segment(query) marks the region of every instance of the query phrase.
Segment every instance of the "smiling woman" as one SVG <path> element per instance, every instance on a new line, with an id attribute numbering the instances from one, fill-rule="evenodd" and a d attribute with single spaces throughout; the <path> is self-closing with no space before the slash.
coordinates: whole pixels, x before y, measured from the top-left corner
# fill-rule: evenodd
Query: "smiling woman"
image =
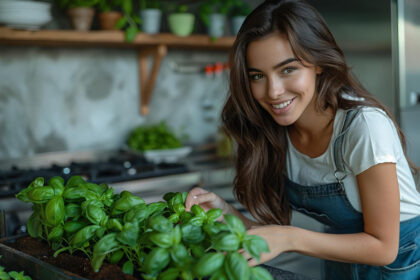
<path id="1" fill-rule="evenodd" d="M 302 113 L 309 105 L 314 108 L 314 97 L 316 75 L 321 73 L 321 69 L 295 58 L 287 37 L 276 32 L 250 43 L 247 50 L 247 61 L 249 77 L 252 94 L 255 99 L 273 118 L 280 125 L 287 126 L 295 122 Z"/>
<path id="2" fill-rule="evenodd" d="M 373 97 L 350 72 L 343 54 L 320 14 L 304 0 L 270 0 L 260 5 L 247 17 L 236 38 L 230 58 L 230 94 L 221 115 L 225 130 L 237 143 L 234 189 L 237 198 L 247 208 L 257 221 L 249 220 L 215 194 L 199 188 L 192 189 L 186 200 L 187 209 L 195 204 L 221 208 L 226 213 L 234 214 L 241 218 L 251 234 L 262 236 L 269 245 L 270 253 L 263 254 L 261 260 L 265 262 L 284 252 L 292 251 L 325 259 L 325 279 L 420 279 L 420 273 L 420 237 L 420 195 L 416 189 L 413 175 L 419 171 L 406 156 L 404 135 L 385 106 Z M 316 232 L 290 225 L 291 208 L 317 220 L 326 226 L 326 233 Z M 256 265 L 257 261 L 245 253 L 250 264 Z"/>

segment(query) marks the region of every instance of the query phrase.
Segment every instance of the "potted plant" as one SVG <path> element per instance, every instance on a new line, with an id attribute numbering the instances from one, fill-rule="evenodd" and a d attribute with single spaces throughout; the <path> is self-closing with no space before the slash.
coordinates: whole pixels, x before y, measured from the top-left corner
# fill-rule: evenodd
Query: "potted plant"
<path id="1" fill-rule="evenodd" d="M 92 24 L 95 12 L 94 7 L 98 2 L 98 0 L 58 0 L 58 4 L 62 9 L 66 9 L 69 16 L 71 20 L 72 25 L 75 30 L 86 31 L 90 29 Z"/>
<path id="2" fill-rule="evenodd" d="M 232 35 L 236 35 L 237 34 L 245 19 L 247 15 L 251 12 L 251 8 L 246 3 L 241 0 L 233 0 L 233 2 L 232 7 L 231 7 L 229 12 L 229 16 L 231 20 L 231 27 Z"/>
<path id="3" fill-rule="evenodd" d="M 205 0 L 200 6 L 199 11 L 199 15 L 204 24 L 208 27 L 208 33 L 211 37 L 215 38 L 223 36 L 225 32 L 226 22 L 226 18 L 235 0 Z"/>
<path id="4" fill-rule="evenodd" d="M 136 13 L 133 7 L 133 4 L 131 0 L 120 0 L 121 2 L 122 17 L 118 21 L 115 26 L 118 29 L 120 29 L 125 31 L 125 38 L 126 42 L 132 42 L 136 36 L 139 31 L 139 26 L 141 22 L 141 20 Z"/>
<path id="5" fill-rule="evenodd" d="M 28 187 L 19 192 L 16 197 L 23 202 L 33 204 L 32 213 L 27 221 L 28 234 L 33 239 L 45 242 L 57 258 L 64 254 L 72 254 L 76 252 L 89 258 L 91 269 L 96 273 L 100 272 L 103 265 L 118 265 L 123 272 L 142 279 L 238 279 L 272 280 L 270 273 L 262 267 L 250 267 L 245 257 L 238 250 L 246 252 L 259 262 L 261 253 L 270 251 L 266 242 L 261 236 L 247 234 L 245 226 L 239 218 L 233 215 L 222 215 L 222 209 L 216 208 L 206 210 L 194 204 L 188 212 L 185 207 L 187 192 L 170 192 L 165 194 L 162 201 L 147 203 L 141 198 L 126 190 L 115 194 L 114 189 L 105 183 L 99 184 L 85 181 L 81 176 L 75 175 L 66 180 L 58 175 L 47 180 L 42 177 L 35 178 Z"/>
<path id="6" fill-rule="evenodd" d="M 106 30 L 113 30 L 117 29 L 115 26 L 122 16 L 122 13 L 117 8 L 121 6 L 122 0 L 99 0 L 98 4 L 97 6 L 100 12 L 99 12 L 98 16 L 99 22 L 101 29 Z"/>
<path id="7" fill-rule="evenodd" d="M 176 35 L 181 36 L 186 36 L 190 35 L 193 31 L 194 29 L 195 19 L 195 15 L 192 13 L 188 12 L 188 6 L 186 5 L 178 5 L 174 10 L 174 12 L 171 12 L 168 16 L 168 25 L 171 32 Z"/>
<path id="8" fill-rule="evenodd" d="M 140 0 L 139 5 L 140 3 L 140 12 L 139 14 L 142 21 L 142 31 L 149 34 L 154 34 L 159 33 L 161 25 L 162 12 L 160 8 L 160 0 Z"/>

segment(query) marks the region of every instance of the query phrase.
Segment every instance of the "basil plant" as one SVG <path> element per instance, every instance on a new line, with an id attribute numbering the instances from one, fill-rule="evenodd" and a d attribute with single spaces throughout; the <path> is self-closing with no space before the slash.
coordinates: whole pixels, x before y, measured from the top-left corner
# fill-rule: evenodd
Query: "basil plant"
<path id="1" fill-rule="evenodd" d="M 189 212 L 185 210 L 185 200 L 188 193 L 170 192 L 163 196 L 163 200 L 147 204 L 142 198 L 126 191 L 117 194 L 106 184 L 94 184 L 86 181 L 80 176 L 72 176 L 67 181 L 57 176 L 45 181 L 43 177 L 38 177 L 26 188 L 19 192 L 16 196 L 21 201 L 33 204 L 33 211 L 27 222 L 29 236 L 47 241 L 57 255 L 66 251 L 71 254 L 76 251 L 81 251 L 90 259 L 93 270 L 97 273 L 104 262 L 120 265 L 125 273 L 152 280 L 191 279 L 201 279 L 220 280 L 224 279 L 257 280 L 272 279 L 271 275 L 262 267 L 249 267 L 247 259 L 237 251 L 242 249 L 259 261 L 261 252 L 269 252 L 267 244 L 261 237 L 247 234 L 242 221 L 234 215 L 223 215 L 223 222 L 220 221 L 222 210 L 217 208 L 205 211 L 198 205 L 194 205 Z"/>

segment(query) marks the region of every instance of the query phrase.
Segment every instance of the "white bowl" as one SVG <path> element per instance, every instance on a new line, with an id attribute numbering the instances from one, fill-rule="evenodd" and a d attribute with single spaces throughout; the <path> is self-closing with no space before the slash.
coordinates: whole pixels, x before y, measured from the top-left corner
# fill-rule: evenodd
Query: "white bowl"
<path id="1" fill-rule="evenodd" d="M 167 163 L 174 163 L 187 156 L 192 150 L 192 148 L 188 146 L 183 147 L 171 149 L 159 150 L 152 150 L 144 151 L 143 155 L 146 159 L 147 160 L 152 162 L 156 164 L 164 162 Z"/>

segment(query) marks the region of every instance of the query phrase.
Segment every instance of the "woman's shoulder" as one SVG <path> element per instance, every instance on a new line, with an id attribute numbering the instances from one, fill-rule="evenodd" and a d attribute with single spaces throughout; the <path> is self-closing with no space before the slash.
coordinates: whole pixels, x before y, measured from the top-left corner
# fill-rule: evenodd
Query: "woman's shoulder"
<path id="1" fill-rule="evenodd" d="M 376 107 L 366 106 L 360 106 L 351 110 L 358 110 L 357 116 L 355 116 L 351 124 L 351 126 L 360 128 L 368 126 L 368 127 L 376 125 L 382 126 L 384 125 L 393 127 L 393 122 L 386 112 L 380 108 Z M 350 110 L 338 109 L 337 112 L 337 121 L 343 123 L 345 119 L 346 113 Z"/>

